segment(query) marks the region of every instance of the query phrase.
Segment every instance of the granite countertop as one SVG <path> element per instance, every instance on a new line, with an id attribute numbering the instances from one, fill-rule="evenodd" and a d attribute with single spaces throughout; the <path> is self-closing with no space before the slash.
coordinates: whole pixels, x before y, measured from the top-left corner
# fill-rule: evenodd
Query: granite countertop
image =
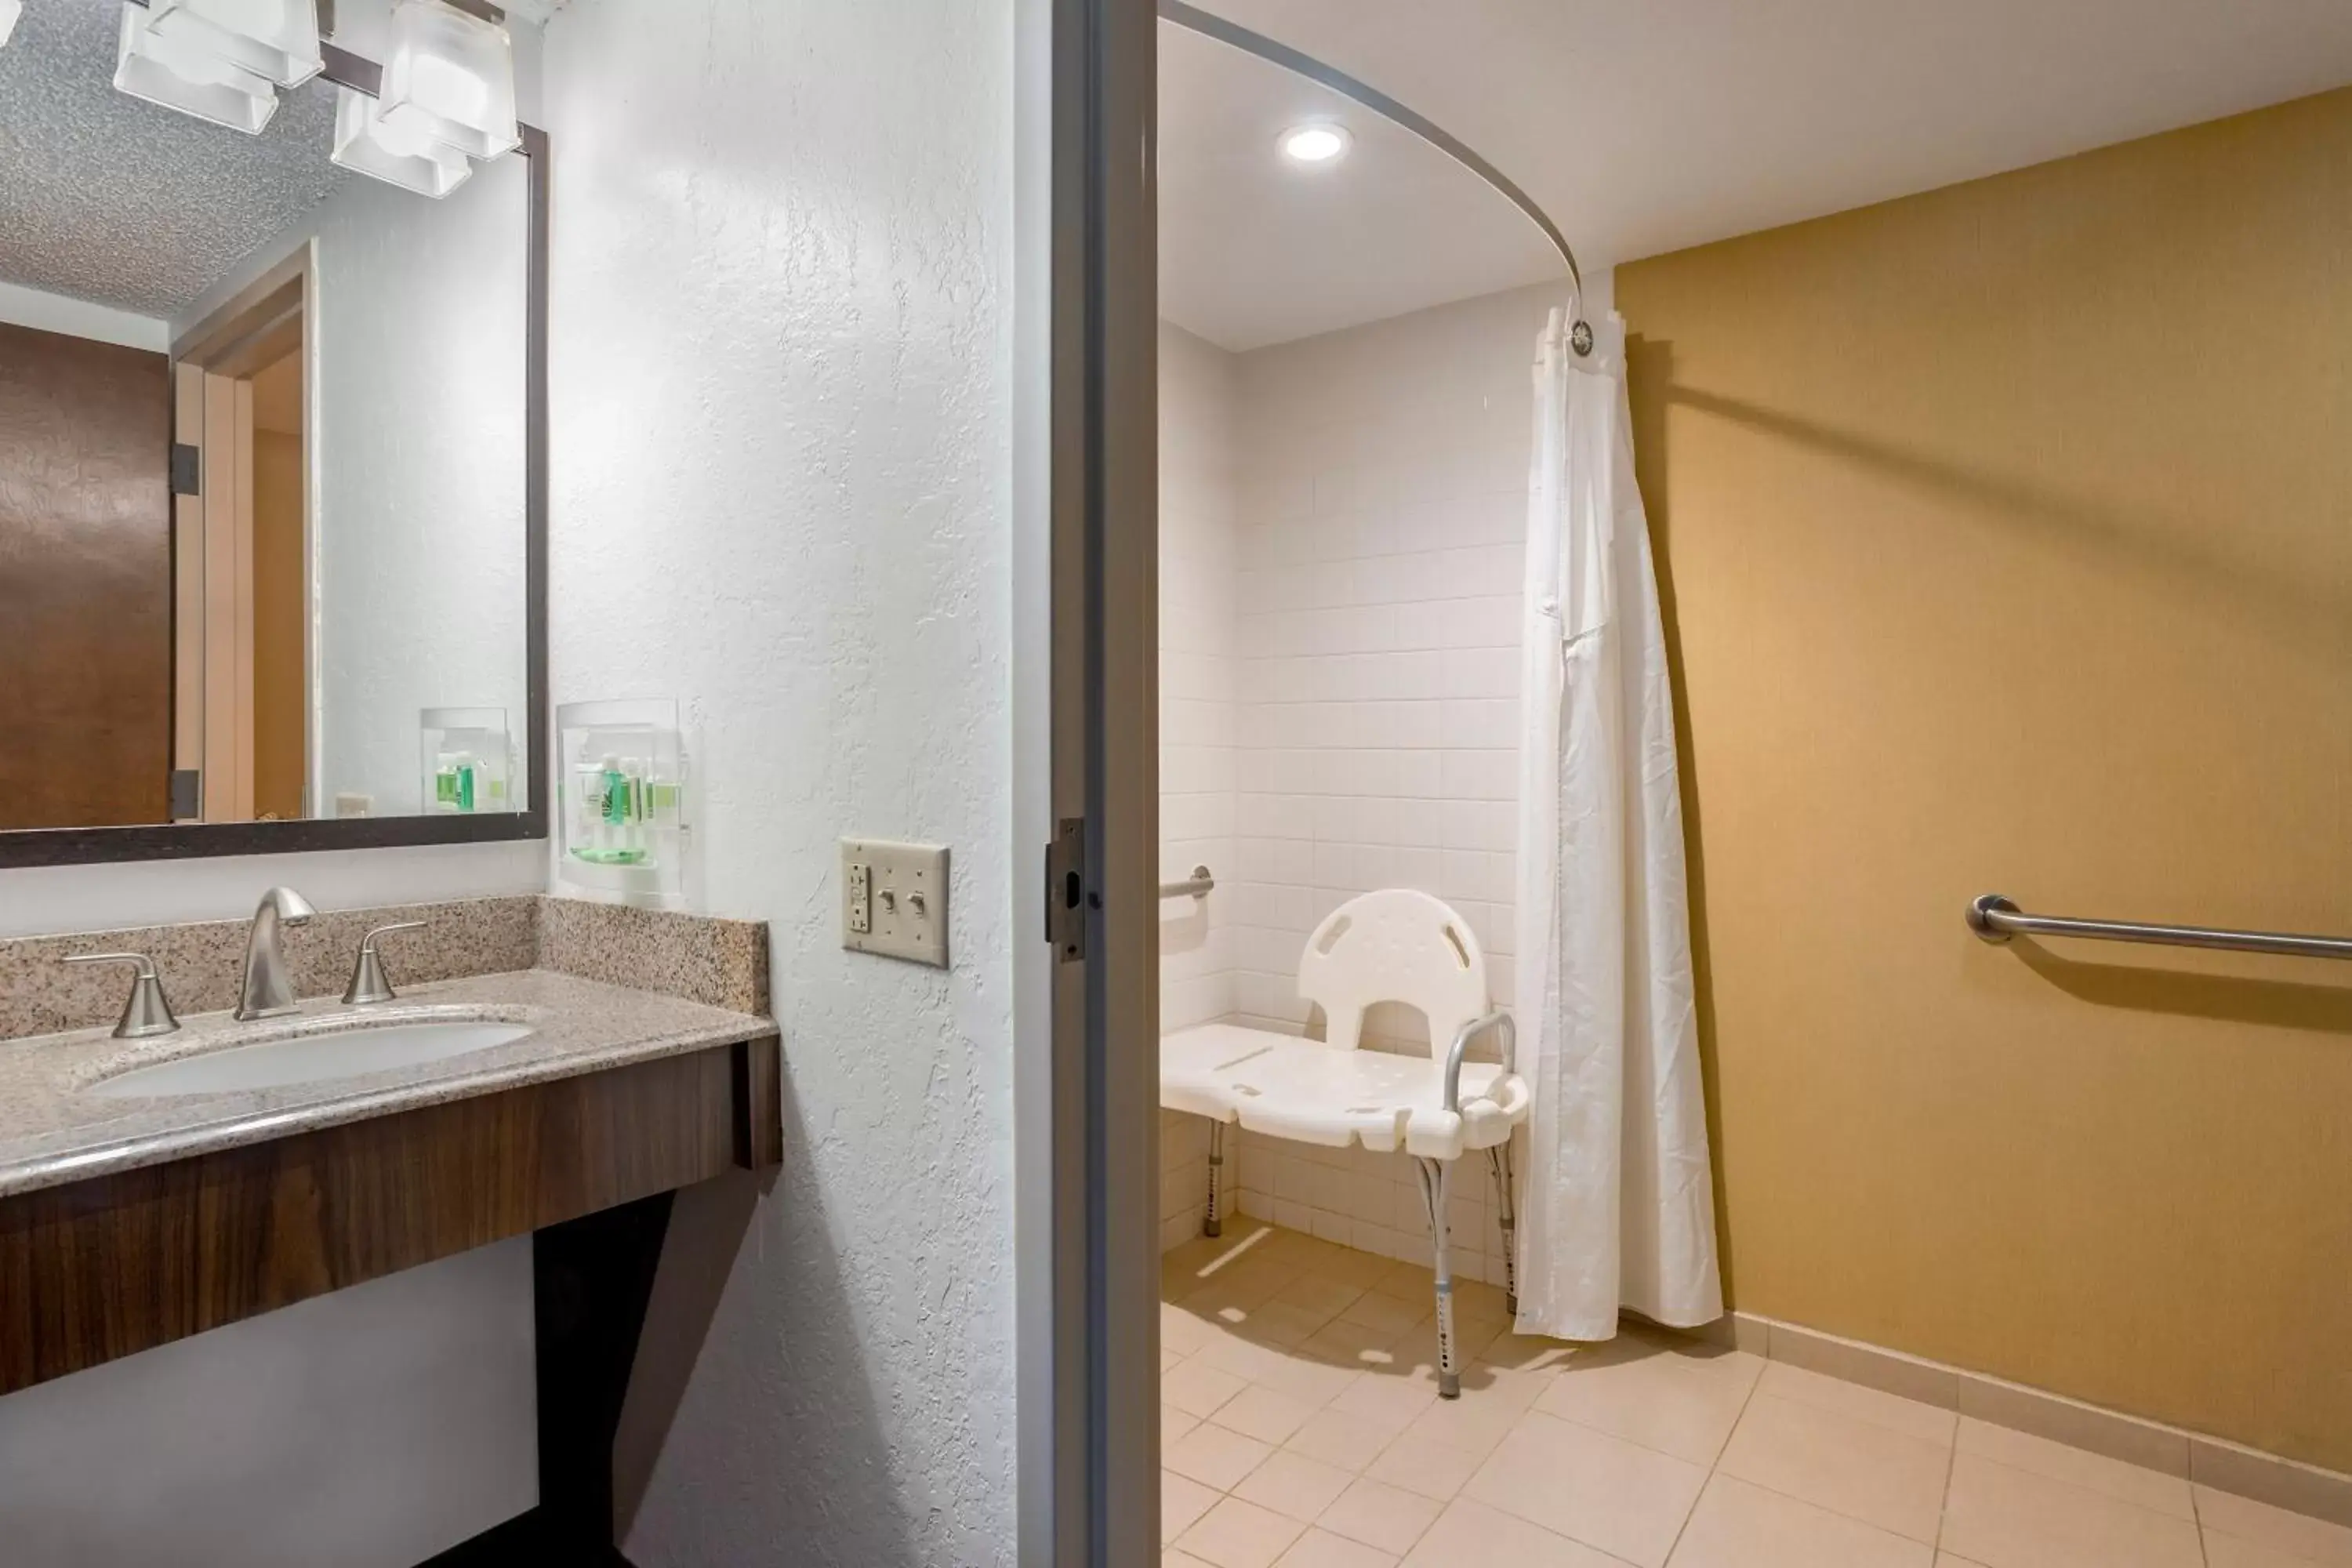
<path id="1" fill-rule="evenodd" d="M 0 1197 L 435 1104 L 775 1035 L 770 1019 L 540 968 L 408 985 L 395 1003 L 350 1009 L 331 997 L 307 1001 L 293 1014 L 241 1024 L 224 1012 L 184 1019 L 180 1033 L 144 1040 L 116 1040 L 105 1027 L 0 1041 Z M 102 1098 L 87 1091 L 100 1079 L 200 1052 L 316 1031 L 349 1019 L 381 1024 L 436 1017 L 436 1010 L 457 1008 L 471 1018 L 531 1024 L 534 1033 L 507 1045 L 384 1072 L 254 1090 L 151 1098 Z"/>

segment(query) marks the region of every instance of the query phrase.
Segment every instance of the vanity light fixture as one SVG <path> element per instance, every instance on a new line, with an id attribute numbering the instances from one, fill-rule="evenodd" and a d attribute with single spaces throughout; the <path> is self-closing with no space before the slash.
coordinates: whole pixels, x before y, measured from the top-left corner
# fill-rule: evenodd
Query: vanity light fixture
<path id="1" fill-rule="evenodd" d="M 114 87 L 131 96 L 250 134 L 257 134 L 275 114 L 278 103 L 273 81 L 194 41 L 190 34 L 168 35 L 156 31 L 153 14 L 136 0 L 122 0 Z"/>
<path id="2" fill-rule="evenodd" d="M 478 160 L 499 157 L 520 145 L 516 114 L 511 43 L 505 26 L 478 13 L 489 8 L 470 4 L 462 9 L 442 0 L 398 0 L 391 16 L 390 43 L 376 113 L 377 121 L 398 134 L 426 137 Z"/>
<path id="3" fill-rule="evenodd" d="M 319 74 L 323 66 L 316 0 L 149 0 L 149 31 L 154 37 L 202 49 L 281 87 L 293 88 Z"/>
<path id="4" fill-rule="evenodd" d="M 444 197 L 469 176 L 473 165 L 462 152 L 417 132 L 386 123 L 379 114 L 377 99 L 339 83 L 333 163 L 435 198 Z"/>
<path id="5" fill-rule="evenodd" d="M 0 0 L 0 47 L 6 44 L 22 12 L 22 0 Z"/>
<path id="6" fill-rule="evenodd" d="M 1286 131 L 1280 140 L 1280 146 L 1285 156 L 1296 163 L 1311 165 L 1328 163 L 1343 156 L 1349 149 L 1353 138 L 1344 127 L 1334 123 L 1315 122 L 1297 126 Z"/>

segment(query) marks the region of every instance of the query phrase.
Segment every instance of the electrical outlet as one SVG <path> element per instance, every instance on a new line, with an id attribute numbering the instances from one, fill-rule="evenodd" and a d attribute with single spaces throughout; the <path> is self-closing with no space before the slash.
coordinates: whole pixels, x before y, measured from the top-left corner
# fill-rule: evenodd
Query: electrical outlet
<path id="1" fill-rule="evenodd" d="M 847 889 L 846 928 L 851 933 L 863 935 L 871 931 L 871 868 L 864 861 L 850 861 L 845 868 L 845 883 Z"/>
<path id="2" fill-rule="evenodd" d="M 942 967 L 948 965 L 948 848 L 944 847 L 869 840 L 841 840 L 845 948 Z"/>

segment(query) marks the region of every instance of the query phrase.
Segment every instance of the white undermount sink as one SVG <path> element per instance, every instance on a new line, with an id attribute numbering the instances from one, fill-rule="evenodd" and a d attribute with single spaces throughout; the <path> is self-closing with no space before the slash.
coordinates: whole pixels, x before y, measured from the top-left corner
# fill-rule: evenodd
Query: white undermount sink
<path id="1" fill-rule="evenodd" d="M 529 1025 L 482 1020 L 412 1020 L 314 1031 L 191 1055 L 102 1079 L 87 1091 L 103 1098 L 140 1098 L 248 1091 L 394 1070 L 511 1043 L 534 1032 Z"/>

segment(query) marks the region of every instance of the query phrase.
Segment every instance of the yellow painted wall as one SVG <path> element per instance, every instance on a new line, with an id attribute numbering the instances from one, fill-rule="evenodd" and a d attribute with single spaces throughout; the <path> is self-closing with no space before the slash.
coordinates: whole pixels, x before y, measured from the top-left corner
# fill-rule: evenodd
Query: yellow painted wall
<path id="1" fill-rule="evenodd" d="M 2084 943 L 1982 945 L 1961 923 L 1970 897 L 1999 890 L 2032 910 L 2352 934 L 2352 89 L 1896 202 L 1620 268 L 1643 485 L 1660 542 L 1678 666 L 1704 1010 L 1727 1266 L 1737 1305 L 2336 1467 L 2352 1470 L 2352 966 Z"/>

